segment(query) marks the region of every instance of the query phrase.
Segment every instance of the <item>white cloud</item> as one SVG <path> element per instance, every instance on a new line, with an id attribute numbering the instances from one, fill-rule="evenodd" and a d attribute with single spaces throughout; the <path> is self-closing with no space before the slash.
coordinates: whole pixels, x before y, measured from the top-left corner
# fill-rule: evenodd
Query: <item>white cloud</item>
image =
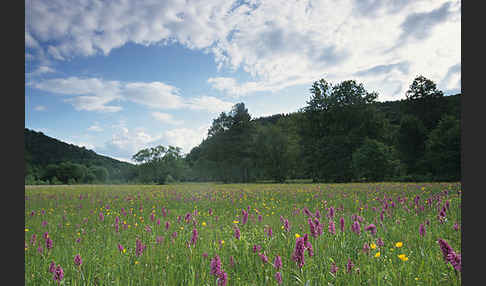
<path id="1" fill-rule="evenodd" d="M 39 106 L 35 106 L 34 109 L 34 110 L 39 111 L 46 111 L 47 109 L 46 107 L 42 105 L 37 105 Z"/>
<path id="2" fill-rule="evenodd" d="M 205 137 L 207 133 L 209 126 L 201 126 L 193 129 L 189 128 L 178 128 L 169 130 L 164 133 L 164 138 L 168 143 L 168 145 L 174 146 L 181 147 L 183 153 L 189 153 L 192 148 L 200 144 Z"/>
<path id="3" fill-rule="evenodd" d="M 89 127 L 88 130 L 88 131 L 101 132 L 105 130 L 101 127 L 100 127 L 98 123 L 95 123 L 95 124 Z"/>
<path id="4" fill-rule="evenodd" d="M 218 98 L 210 96 L 202 96 L 198 97 L 190 98 L 185 102 L 189 109 L 196 110 L 205 110 L 210 112 L 217 113 L 227 111 L 231 109 L 234 103 L 222 100 Z"/>
<path id="5" fill-rule="evenodd" d="M 26 47 L 33 48 L 37 49 L 38 48 L 40 47 L 39 43 L 36 41 L 28 31 L 25 31 L 25 43 Z"/>
<path id="6" fill-rule="evenodd" d="M 308 84 L 322 77 L 332 81 L 338 81 L 356 78 L 356 73 L 396 63 L 408 62 L 408 70 L 382 69 L 382 74 L 375 77 L 361 75 L 364 84 L 376 85 L 381 97 L 404 96 L 404 94 L 387 94 L 399 90 L 398 85 L 407 86 L 417 74 L 423 74 L 437 82 L 446 77 L 450 66 L 460 62 L 461 50 L 461 1 L 429 0 L 405 1 L 366 1 L 362 0 L 324 1 L 240 1 L 214 0 L 189 2 L 172 0 L 164 1 L 79 1 L 74 5 L 61 0 L 45 1 L 30 1 L 26 0 L 26 17 L 29 21 L 29 31 L 26 35 L 32 47 L 44 44 L 45 53 L 58 60 L 64 60 L 76 56 L 107 55 L 114 49 L 129 43 L 144 45 L 179 43 L 186 47 L 213 54 L 218 69 L 227 68 L 231 71 L 242 70 L 252 76 L 247 82 L 240 82 L 228 75 L 211 78 L 208 82 L 214 89 L 235 96 L 251 95 L 256 92 L 274 92 L 296 84 Z M 161 84 L 157 86 L 142 84 L 133 88 L 131 100 L 155 108 L 178 108 L 188 103 L 179 100 L 177 90 Z M 141 94 L 135 92 L 141 89 L 148 92 Z M 119 109 L 113 106 L 106 109 L 113 111 Z M 380 80 L 382 85 L 373 83 Z"/>
<path id="7" fill-rule="evenodd" d="M 59 78 L 37 81 L 31 85 L 35 88 L 52 93 L 71 96 L 72 97 L 63 100 L 70 103 L 78 110 L 109 112 L 113 112 L 122 111 L 122 106 L 112 104 L 117 101 L 129 101 L 154 109 L 172 110 L 177 109 L 203 110 L 211 112 L 216 112 L 228 110 L 234 104 L 211 96 L 203 96 L 188 98 L 181 96 L 179 88 L 160 82 L 130 82 L 108 81 L 97 78 L 86 78 L 71 77 L 67 78 Z"/>
<path id="8" fill-rule="evenodd" d="M 51 73 L 55 73 L 56 71 L 55 69 L 48 66 L 40 65 L 34 71 L 30 71 L 26 73 L 26 76 L 31 76 L 36 77 L 44 74 Z"/>
<path id="9" fill-rule="evenodd" d="M 153 112 L 151 113 L 152 117 L 161 122 L 164 123 L 172 125 L 178 125 L 183 124 L 183 121 L 181 120 L 175 120 L 172 116 L 171 114 L 159 112 Z"/>
<path id="10" fill-rule="evenodd" d="M 61 0 L 45 1 L 26 1 L 26 25 L 30 30 L 30 34 L 38 41 L 44 42 L 49 41 L 57 43 L 56 47 L 51 45 L 48 52 L 53 56 L 61 60 L 79 55 L 84 56 L 89 56 L 100 53 L 107 55 L 112 49 L 120 47 L 129 42 L 146 45 L 175 40 L 193 49 L 201 49 L 209 46 L 219 39 L 225 36 L 229 30 L 228 21 L 231 22 L 231 16 L 228 12 L 234 4 L 230 1 L 224 0 L 200 1 L 189 3 L 177 0 L 159 1 L 86 1 L 66 2 Z"/>
<path id="11" fill-rule="evenodd" d="M 112 154 L 109 156 L 115 156 L 119 158 L 130 158 L 140 150 L 149 147 L 162 138 L 162 135 L 152 135 L 148 133 L 143 129 L 139 129 L 129 130 L 123 123 L 115 127 L 114 126 L 115 130 L 110 140 L 109 140 L 102 146 L 96 148 L 96 152 L 107 154 Z"/>
<path id="12" fill-rule="evenodd" d="M 152 108 L 163 109 L 178 109 L 184 107 L 183 98 L 179 94 L 180 92 L 176 87 L 165 84 L 161 82 L 153 82 L 147 83 L 139 82 L 125 83 L 122 92 L 124 99 Z"/>
<path id="13" fill-rule="evenodd" d="M 210 125 L 204 125 L 194 128 L 184 128 L 186 127 L 170 129 L 159 134 L 151 134 L 142 128 L 130 129 L 126 127 L 125 123 L 121 122 L 121 123 L 113 126 L 114 130 L 112 137 L 101 146 L 94 146 L 94 151 L 100 154 L 105 154 L 110 157 L 115 158 L 119 160 L 134 163 L 130 160 L 132 156 L 142 149 L 158 146 L 159 145 L 180 147 L 183 153 L 188 153 L 194 147 L 200 144 L 207 134 L 207 131 Z"/>

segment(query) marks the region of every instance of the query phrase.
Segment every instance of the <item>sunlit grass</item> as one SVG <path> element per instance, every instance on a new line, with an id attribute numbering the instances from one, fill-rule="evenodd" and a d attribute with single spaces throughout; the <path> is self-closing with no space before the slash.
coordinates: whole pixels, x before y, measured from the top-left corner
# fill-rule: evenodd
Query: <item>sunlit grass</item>
<path id="1" fill-rule="evenodd" d="M 64 277 L 60 282 L 69 285 L 216 285 L 220 280 L 210 273 L 210 262 L 217 254 L 221 259 L 221 267 L 227 275 L 227 285 L 276 285 L 275 273 L 281 272 L 283 285 L 360 285 L 460 285 L 460 273 L 444 260 L 437 240 L 443 237 L 457 253 L 461 248 L 461 233 L 452 226 L 461 223 L 461 210 L 460 183 L 379 183 L 375 184 L 185 184 L 161 186 L 122 185 L 25 187 L 25 285 L 54 285 L 53 274 L 48 270 L 52 261 L 64 269 Z M 313 257 L 305 253 L 305 264 L 300 268 L 292 259 L 296 240 L 306 234 L 313 249 Z M 304 207 L 314 215 L 319 209 L 322 234 L 312 238 Z M 357 216 L 361 218 L 359 235 L 351 231 L 351 225 Z M 448 200 L 449 207 L 441 224 L 437 215 Z M 278 270 L 272 266 L 276 255 L 281 256 L 283 267 Z M 377 226 L 376 236 L 363 229 L 371 222 Z M 53 243 L 52 249 L 47 250 L 43 235 L 47 232 Z M 147 247 L 137 256 L 136 247 L 137 238 Z M 336 227 L 336 235 L 328 231 L 328 220 L 333 220 Z M 425 236 L 419 235 L 419 225 L 428 222 Z M 281 217 L 289 220 L 290 231 L 285 231 Z M 199 236 L 195 244 L 190 243 L 195 227 Z M 74 258 L 78 253 L 82 259 L 81 267 L 75 264 Z M 345 231 L 341 232 L 339 220 L 344 217 Z M 248 222 L 243 224 L 243 210 L 248 212 Z M 332 262 L 339 268 L 335 274 L 331 272 Z M 235 226 L 240 230 L 240 239 L 235 238 Z M 259 253 L 268 257 L 268 263 L 263 263 Z M 334 208 L 334 218 L 328 217 L 330 207 Z M 348 259 L 354 264 L 349 273 L 347 267 Z M 262 247 L 254 253 L 254 245 Z M 384 209 L 383 222 L 379 216 Z M 365 243 L 369 246 L 369 250 L 363 250 Z M 418 194 L 418 204 L 413 201 Z M 378 237 L 384 243 L 379 246 Z M 31 242 L 33 233 L 37 238 Z"/>

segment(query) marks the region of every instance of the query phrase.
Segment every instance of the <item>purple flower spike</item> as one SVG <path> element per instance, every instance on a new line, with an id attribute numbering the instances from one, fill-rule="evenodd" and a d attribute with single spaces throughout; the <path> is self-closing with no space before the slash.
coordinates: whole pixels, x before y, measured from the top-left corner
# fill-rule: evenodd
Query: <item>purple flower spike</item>
<path id="1" fill-rule="evenodd" d="M 334 274 L 336 274 L 339 268 L 338 268 L 334 262 L 333 262 L 331 266 L 330 272 Z"/>
<path id="2" fill-rule="evenodd" d="M 268 261 L 268 257 L 264 254 L 266 253 L 261 253 L 257 254 L 259 255 L 263 263 L 267 263 Z"/>
<path id="3" fill-rule="evenodd" d="M 221 261 L 219 256 L 217 254 L 211 261 L 211 267 L 210 274 L 215 275 L 219 275 L 221 271 Z"/>
<path id="4" fill-rule="evenodd" d="M 302 267 L 305 263 L 304 250 L 305 252 L 304 239 L 301 237 L 300 237 L 296 239 L 296 243 L 294 251 L 292 255 L 292 259 L 298 263 L 299 267 Z"/>
<path id="5" fill-rule="evenodd" d="M 235 227 L 234 234 L 234 235 L 236 239 L 240 239 L 240 231 L 238 227 Z"/>
<path id="6" fill-rule="evenodd" d="M 349 258 L 346 266 L 348 274 L 349 273 L 353 270 L 352 269 L 354 266 L 353 262 L 352 262 Z"/>
<path id="7" fill-rule="evenodd" d="M 222 269 L 218 276 L 218 286 L 226 286 L 227 284 L 227 273 L 223 270 Z"/>
<path id="8" fill-rule="evenodd" d="M 282 276 L 280 272 L 276 272 L 275 277 L 276 280 L 278 284 L 281 284 L 282 282 Z"/>
<path id="9" fill-rule="evenodd" d="M 373 224 L 369 224 L 369 225 L 365 227 L 365 231 L 370 231 L 372 235 L 375 235 L 377 231 L 377 227 Z"/>
<path id="10" fill-rule="evenodd" d="M 443 257 L 446 263 L 449 262 L 453 266 L 456 271 L 461 271 L 461 255 L 456 253 L 448 243 L 443 239 L 439 239 L 438 242 L 440 247 L 443 254 Z"/>
<path id="11" fill-rule="evenodd" d="M 55 270 L 54 272 L 53 279 L 54 280 L 58 282 L 58 283 L 62 280 L 64 276 L 64 272 L 61 266 L 59 265 L 58 265 Z"/>
<path id="12" fill-rule="evenodd" d="M 75 265 L 80 266 L 82 265 L 82 259 L 80 255 L 78 254 L 74 257 L 74 261 Z"/>
<path id="13" fill-rule="evenodd" d="M 282 265 L 282 260 L 280 256 L 277 255 L 275 258 L 274 263 L 274 267 L 278 270 L 282 267 L 283 263 Z"/>
<path id="14" fill-rule="evenodd" d="M 53 242 L 51 238 L 49 237 L 47 237 L 46 242 L 46 247 L 48 250 L 53 248 Z"/>
<path id="15" fill-rule="evenodd" d="M 336 231 L 334 221 L 330 220 L 332 221 L 329 221 L 328 231 L 332 234 L 335 235 L 336 233 Z"/>
<path id="16" fill-rule="evenodd" d="M 195 245 L 197 241 L 198 237 L 198 232 L 196 228 L 194 228 L 192 232 L 191 243 L 193 245 Z"/>
<path id="17" fill-rule="evenodd" d="M 50 264 L 49 268 L 49 272 L 54 273 L 54 272 L 56 268 L 56 265 L 53 260 Z"/>
<path id="18" fill-rule="evenodd" d="M 361 228 L 359 223 L 356 219 L 356 221 L 354 221 L 352 227 L 352 231 L 359 235 L 360 235 L 361 231 Z"/>
<path id="19" fill-rule="evenodd" d="M 426 229 L 424 224 L 420 224 L 419 228 L 419 232 L 420 236 L 425 236 L 426 233 Z"/>

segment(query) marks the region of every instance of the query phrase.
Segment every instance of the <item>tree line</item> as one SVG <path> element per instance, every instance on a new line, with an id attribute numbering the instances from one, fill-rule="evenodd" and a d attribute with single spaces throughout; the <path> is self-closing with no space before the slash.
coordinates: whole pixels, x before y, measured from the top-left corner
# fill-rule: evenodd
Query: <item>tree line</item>
<path id="1" fill-rule="evenodd" d="M 445 97 L 432 81 L 422 76 L 417 76 L 409 87 L 404 100 L 386 103 L 377 102 L 377 93 L 368 91 L 354 80 L 347 80 L 334 85 L 323 79 L 314 82 L 310 90 L 311 95 L 305 107 L 295 113 L 252 120 L 243 102 L 236 104 L 229 113 L 221 113 L 213 122 L 204 141 L 187 155 L 186 161 L 192 171 L 190 179 L 199 181 L 248 182 L 269 179 L 280 182 L 290 179 L 310 179 L 314 182 L 389 181 L 460 181 L 461 164 L 460 95 Z"/>
<path id="2" fill-rule="evenodd" d="M 460 123 L 461 117 L 460 94 L 446 97 L 436 86 L 434 82 L 422 76 L 417 76 L 409 87 L 405 99 L 397 101 L 377 102 L 378 93 L 367 91 L 361 83 L 351 80 L 333 84 L 323 79 L 314 82 L 310 89 L 310 96 L 305 107 L 293 113 L 253 118 L 243 102 L 235 104 L 230 111 L 221 113 L 212 123 L 204 140 L 187 154 L 182 154 L 181 149 L 173 146 L 158 146 L 140 150 L 131 158 L 138 164 L 125 167 L 120 181 L 135 183 L 156 183 L 161 184 L 186 181 L 218 181 L 228 183 L 260 182 L 265 181 L 284 182 L 290 180 L 306 179 L 315 182 L 365 182 L 388 181 L 459 181 L 461 177 L 461 140 Z M 103 177 L 100 170 L 91 172 L 97 180 Z M 61 174 L 57 179 L 66 179 Z"/>

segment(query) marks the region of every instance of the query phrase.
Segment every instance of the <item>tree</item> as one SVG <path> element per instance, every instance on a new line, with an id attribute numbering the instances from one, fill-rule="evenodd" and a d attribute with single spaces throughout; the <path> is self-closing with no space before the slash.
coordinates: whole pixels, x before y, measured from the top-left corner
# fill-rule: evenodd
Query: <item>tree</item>
<path id="1" fill-rule="evenodd" d="M 306 167 L 306 174 L 315 181 L 321 180 L 342 182 L 351 180 L 353 176 L 352 169 L 352 154 L 362 143 L 366 136 L 375 139 L 381 139 L 384 133 L 385 121 L 384 117 L 378 114 L 373 104 L 377 97 L 377 93 L 366 91 L 362 84 L 358 84 L 353 80 L 344 81 L 333 86 L 322 79 L 314 84 L 310 90 L 312 94 L 307 106 L 303 110 L 305 115 L 302 119 L 300 129 L 302 152 Z"/>
<path id="2" fill-rule="evenodd" d="M 407 168 L 407 173 L 411 174 L 414 173 L 416 174 L 422 172 L 421 160 L 422 162 L 425 149 L 425 143 L 427 132 L 425 127 L 420 119 L 412 115 L 406 115 L 402 118 L 398 132 L 398 149 L 400 154 L 400 158 L 405 164 Z"/>
<path id="3" fill-rule="evenodd" d="M 373 139 L 366 138 L 363 143 L 352 155 L 353 170 L 357 179 L 376 182 L 385 180 L 398 174 L 399 161 L 392 147 L 387 146 L 383 143 Z"/>
<path id="4" fill-rule="evenodd" d="M 180 180 L 184 179 L 185 165 L 185 161 L 182 155 L 182 149 L 179 147 L 170 146 L 166 147 L 159 145 L 160 146 L 142 149 L 132 156 L 133 160 L 140 163 L 138 167 L 137 167 L 139 171 L 138 180 L 144 183 L 152 183 L 165 184 L 169 174 L 175 180 Z"/>
<path id="5" fill-rule="evenodd" d="M 211 167 L 216 178 L 226 182 L 249 182 L 252 178 L 251 170 L 254 164 L 254 150 L 252 145 L 254 134 L 251 122 L 251 117 L 244 103 L 236 103 L 228 114 L 222 112 L 218 118 L 214 120 L 212 125 L 208 131 L 208 137 L 200 146 L 201 148 L 199 157 L 204 158 L 206 167 Z"/>
<path id="6" fill-rule="evenodd" d="M 457 181 L 461 179 L 461 137 L 460 124 L 459 120 L 452 116 L 446 115 L 439 121 L 437 126 L 429 135 L 426 144 L 425 158 L 430 170 L 434 176 L 436 180 Z"/>
<path id="7" fill-rule="evenodd" d="M 92 166 L 88 168 L 88 173 L 89 173 L 93 174 L 96 181 L 99 182 L 106 182 L 108 179 L 109 174 L 107 169 L 105 167 L 99 166 Z M 90 180 L 92 179 L 90 175 Z"/>
<path id="8" fill-rule="evenodd" d="M 57 173 L 57 177 L 60 181 L 64 183 L 73 182 L 81 182 L 87 172 L 87 168 L 83 165 L 70 162 L 62 162 L 62 163 L 58 165 Z"/>
<path id="9" fill-rule="evenodd" d="M 437 89 L 436 84 L 432 81 L 421 75 L 416 77 L 410 86 L 406 93 L 407 102 L 406 109 L 407 113 L 415 116 L 420 119 L 428 130 L 432 130 L 436 126 L 442 115 L 446 103 L 443 98 L 443 92 Z"/>
<path id="10" fill-rule="evenodd" d="M 277 182 L 283 183 L 287 177 L 290 169 L 292 160 L 291 159 L 289 138 L 284 134 L 279 126 L 275 125 L 270 125 L 268 126 L 260 126 L 257 131 L 256 146 L 258 146 L 258 159 L 259 165 L 264 171 L 264 173 Z"/>

